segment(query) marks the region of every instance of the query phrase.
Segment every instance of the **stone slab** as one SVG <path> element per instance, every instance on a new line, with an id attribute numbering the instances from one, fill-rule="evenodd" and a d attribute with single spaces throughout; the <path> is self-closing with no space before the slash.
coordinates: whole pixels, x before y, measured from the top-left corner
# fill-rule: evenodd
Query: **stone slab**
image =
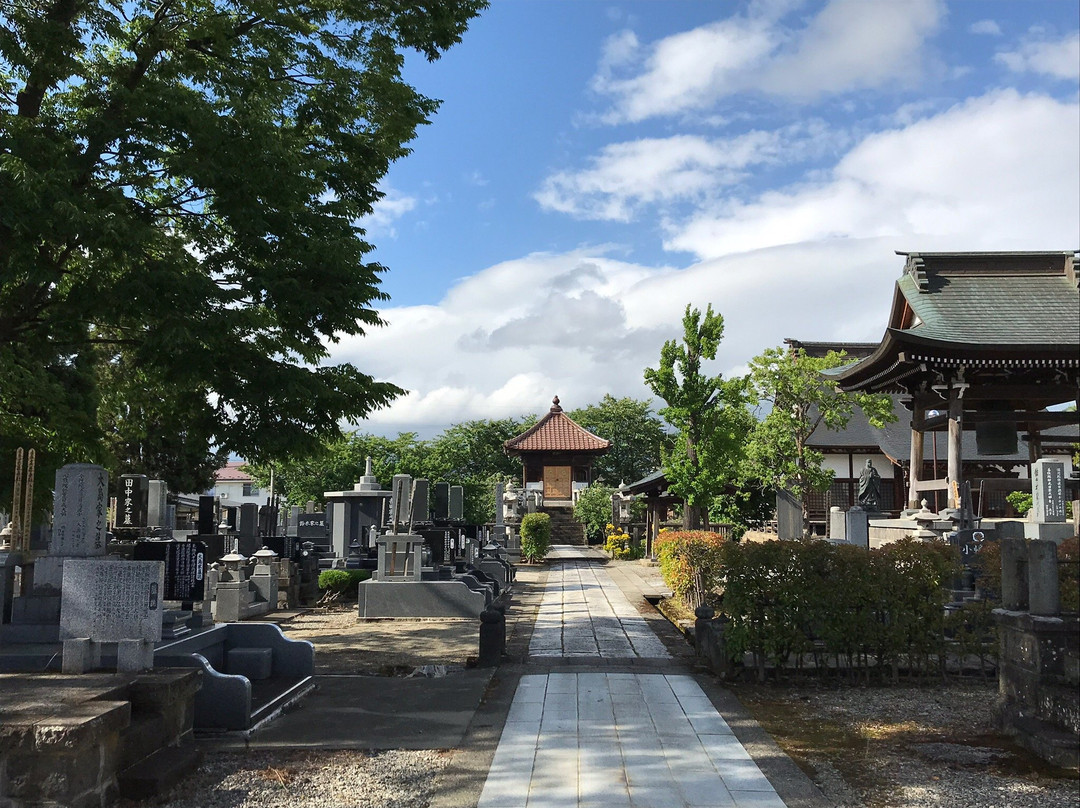
<path id="1" fill-rule="evenodd" d="M 61 639 L 86 637 L 97 642 L 116 642 L 121 640 L 136 639 L 155 642 L 160 641 L 162 633 L 163 608 L 161 595 L 164 581 L 164 563 L 157 561 L 137 561 L 82 559 L 68 559 L 64 566 L 60 624 Z"/>
<path id="2" fill-rule="evenodd" d="M 482 593 L 474 591 L 461 581 L 418 581 L 414 582 L 364 581 L 359 585 L 358 608 L 359 619 L 390 618 L 478 618 L 486 604 L 486 598 Z"/>
<path id="3" fill-rule="evenodd" d="M 1035 522 L 1023 522 L 1024 539 L 1041 540 L 1049 539 L 1059 543 L 1076 535 L 1071 524 L 1067 523 Z"/>

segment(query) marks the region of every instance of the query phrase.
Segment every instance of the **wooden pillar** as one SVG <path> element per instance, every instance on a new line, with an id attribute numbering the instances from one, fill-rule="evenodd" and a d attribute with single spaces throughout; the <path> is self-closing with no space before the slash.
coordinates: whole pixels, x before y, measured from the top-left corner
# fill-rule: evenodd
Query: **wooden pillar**
<path id="1" fill-rule="evenodd" d="M 963 482 L 962 475 L 962 415 L 963 403 L 960 397 L 963 388 L 951 387 L 949 391 L 948 408 L 948 438 L 947 475 L 949 483 L 948 502 L 948 507 L 955 509 L 961 507 L 958 500 L 960 488 Z"/>
<path id="2" fill-rule="evenodd" d="M 924 442 L 924 408 L 921 402 L 913 399 L 913 405 L 911 425 L 911 440 L 909 460 L 909 483 L 907 505 L 909 509 L 916 510 L 920 509 L 920 497 L 916 486 L 921 479 L 923 468 Z"/>
<path id="3" fill-rule="evenodd" d="M 1033 463 L 1042 457 L 1042 453 L 1041 434 L 1039 430 L 1029 426 L 1028 435 L 1029 463 Z"/>

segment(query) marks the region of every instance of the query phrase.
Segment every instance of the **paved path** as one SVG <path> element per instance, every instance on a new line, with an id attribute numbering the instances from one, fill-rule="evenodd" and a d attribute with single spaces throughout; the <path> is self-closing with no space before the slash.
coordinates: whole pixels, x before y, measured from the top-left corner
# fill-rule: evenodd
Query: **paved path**
<path id="1" fill-rule="evenodd" d="M 696 681 L 683 671 L 612 579 L 592 557 L 594 550 L 578 555 L 575 548 L 558 547 L 549 557 L 559 559 L 550 571 L 529 648 L 529 659 L 550 664 L 563 660 L 578 663 L 594 658 L 587 671 L 528 673 L 519 680 L 477 808 L 785 808 L 785 804 Z M 650 674 L 621 670 L 636 660 L 651 660 L 670 669 Z"/>

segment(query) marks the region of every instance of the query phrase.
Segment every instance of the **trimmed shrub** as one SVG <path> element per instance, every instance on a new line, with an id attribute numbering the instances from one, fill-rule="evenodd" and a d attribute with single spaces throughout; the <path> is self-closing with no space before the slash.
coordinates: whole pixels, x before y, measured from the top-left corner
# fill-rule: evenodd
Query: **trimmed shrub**
<path id="1" fill-rule="evenodd" d="M 720 534 L 707 531 L 661 531 L 654 544 L 663 578 L 667 584 L 684 602 L 692 610 L 704 604 L 708 595 L 723 583 L 723 556 L 722 549 L 726 541 Z"/>
<path id="2" fill-rule="evenodd" d="M 522 557 L 529 562 L 542 560 L 546 555 L 550 545 L 551 527 L 550 515 L 543 513 L 531 513 L 524 516 L 520 524 L 521 550 Z"/>
<path id="3" fill-rule="evenodd" d="M 370 578 L 371 574 L 369 570 L 328 569 L 321 572 L 318 579 L 318 587 L 324 593 L 324 597 L 329 596 L 333 599 L 341 599 L 352 600 L 358 597 L 358 584 Z"/>

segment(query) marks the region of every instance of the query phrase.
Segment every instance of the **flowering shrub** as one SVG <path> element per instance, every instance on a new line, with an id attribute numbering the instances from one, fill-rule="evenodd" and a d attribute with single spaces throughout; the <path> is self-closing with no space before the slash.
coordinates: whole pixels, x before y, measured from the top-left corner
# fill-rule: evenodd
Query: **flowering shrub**
<path id="1" fill-rule="evenodd" d="M 676 595 L 682 598 L 687 607 L 693 609 L 705 603 L 706 598 L 723 583 L 723 558 L 722 549 L 726 541 L 720 534 L 707 531 L 675 531 L 661 530 L 654 544 L 663 578 Z"/>
<path id="2" fill-rule="evenodd" d="M 621 529 L 609 523 L 606 527 L 606 532 L 604 548 L 614 560 L 635 560 L 644 557 L 644 550 L 640 545 L 636 546 L 632 544 L 631 536 Z"/>

